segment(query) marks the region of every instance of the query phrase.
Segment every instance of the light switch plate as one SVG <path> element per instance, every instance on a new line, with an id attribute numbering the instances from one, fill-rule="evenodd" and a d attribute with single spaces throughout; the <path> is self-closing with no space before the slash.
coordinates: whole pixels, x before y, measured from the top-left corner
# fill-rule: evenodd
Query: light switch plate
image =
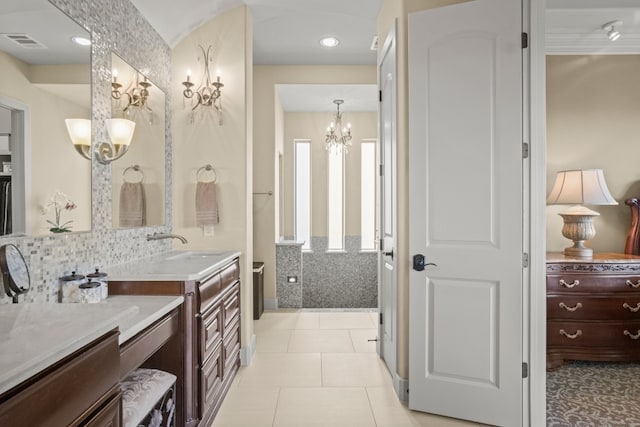
<path id="1" fill-rule="evenodd" d="M 203 235 L 206 237 L 210 237 L 214 236 L 214 226 L 212 225 L 208 225 L 210 226 L 204 226 L 203 229 Z"/>

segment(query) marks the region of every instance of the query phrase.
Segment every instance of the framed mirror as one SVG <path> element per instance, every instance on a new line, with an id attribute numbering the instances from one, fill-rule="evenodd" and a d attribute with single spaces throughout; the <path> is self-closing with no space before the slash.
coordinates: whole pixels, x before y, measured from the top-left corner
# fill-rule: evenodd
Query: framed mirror
<path id="1" fill-rule="evenodd" d="M 112 163 L 112 208 L 113 228 L 128 228 L 163 225 L 165 221 L 165 94 L 139 70 L 137 70 L 116 54 L 112 53 L 112 92 L 111 101 L 113 118 L 125 118 L 136 122 L 134 134 L 128 152 L 120 159 Z"/>
<path id="2" fill-rule="evenodd" d="M 66 118 L 91 118 L 91 61 L 90 34 L 84 29 L 46 0 L 3 0 L 0 4 L 0 87 L 0 236 L 28 235 L 33 236 L 55 233 L 86 231 L 91 229 L 91 163 L 77 154 L 70 142 L 65 123 Z"/>

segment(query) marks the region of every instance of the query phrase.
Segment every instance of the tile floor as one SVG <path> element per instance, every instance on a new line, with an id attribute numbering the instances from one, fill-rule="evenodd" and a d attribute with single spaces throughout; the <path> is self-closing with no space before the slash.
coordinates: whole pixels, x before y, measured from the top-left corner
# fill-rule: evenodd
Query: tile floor
<path id="1" fill-rule="evenodd" d="M 375 342 L 367 342 L 377 336 L 376 322 L 377 314 L 372 312 L 340 312 L 279 311 L 264 313 L 259 321 L 253 323 L 258 345 L 252 366 L 241 367 L 217 416 L 212 427 L 418 427 L 438 427 L 471 426 L 477 424 L 411 411 L 397 400 L 388 370 L 375 352 Z"/>

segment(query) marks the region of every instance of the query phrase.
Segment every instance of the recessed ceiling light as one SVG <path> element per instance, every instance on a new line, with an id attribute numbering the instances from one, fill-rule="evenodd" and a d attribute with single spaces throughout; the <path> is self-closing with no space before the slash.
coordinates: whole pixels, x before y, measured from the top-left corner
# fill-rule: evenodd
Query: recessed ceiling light
<path id="1" fill-rule="evenodd" d="M 329 48 L 338 46 L 339 42 L 338 38 L 332 37 L 325 37 L 320 40 L 320 45 L 324 47 L 329 47 Z"/>
<path id="2" fill-rule="evenodd" d="M 82 37 L 78 36 L 74 36 L 73 38 L 72 36 L 72 41 L 81 46 L 87 46 L 91 45 L 91 41 L 89 39 Z"/>
<path id="3" fill-rule="evenodd" d="M 602 30 L 606 31 L 607 35 L 610 40 L 611 41 L 615 41 L 619 39 L 620 37 L 620 32 L 615 28 L 623 25 L 623 21 L 617 20 L 616 21 L 612 21 L 604 24 L 602 26 Z"/>

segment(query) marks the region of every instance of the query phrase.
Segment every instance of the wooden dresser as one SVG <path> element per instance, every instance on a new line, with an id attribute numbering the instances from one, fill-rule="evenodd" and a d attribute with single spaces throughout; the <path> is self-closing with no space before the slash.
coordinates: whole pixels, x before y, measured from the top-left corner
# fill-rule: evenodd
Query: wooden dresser
<path id="1" fill-rule="evenodd" d="M 617 361 L 640 361 L 640 256 L 611 253 L 594 254 L 593 258 L 587 259 L 566 257 L 559 253 L 548 253 L 547 261 L 547 369 L 555 369 L 562 365 L 564 360 Z"/>

